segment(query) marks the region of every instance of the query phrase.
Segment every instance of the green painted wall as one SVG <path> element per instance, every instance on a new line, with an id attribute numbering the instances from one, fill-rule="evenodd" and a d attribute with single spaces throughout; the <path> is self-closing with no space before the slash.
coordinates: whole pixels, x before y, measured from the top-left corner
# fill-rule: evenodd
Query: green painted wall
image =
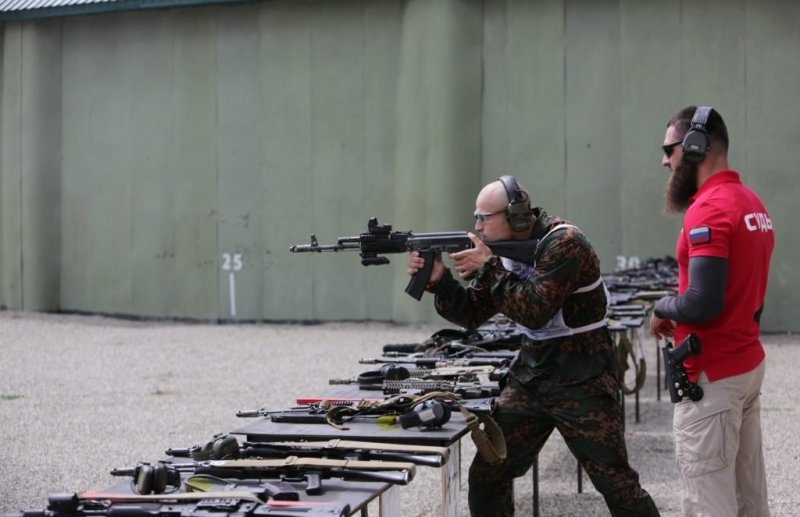
<path id="1" fill-rule="evenodd" d="M 61 78 L 60 23 L 49 21 L 39 22 L 5 28 L 3 68 L 0 133 L 2 137 L 0 149 L 0 219 L 2 226 L 0 237 L 0 304 L 16 307 L 28 306 L 43 310 L 57 309 L 59 305 L 60 237 L 58 226 L 52 223 L 58 220 L 60 209 L 60 126 L 51 114 L 60 112 Z"/>
<path id="2" fill-rule="evenodd" d="M 394 255 L 390 266 L 362 268 L 357 254 L 291 255 L 287 248 L 315 233 L 322 243 L 365 230 L 368 217 L 415 231 L 470 229 L 474 197 L 482 184 L 506 173 L 515 174 L 532 191 L 535 203 L 572 220 L 589 234 L 607 271 L 614 268 L 618 257 L 671 255 L 680 219 L 662 215 L 662 194 L 667 175 L 658 162 L 666 120 L 677 108 L 694 103 L 715 105 L 731 129 L 731 163 L 761 195 L 772 213 L 778 240 L 763 327 L 768 330 L 796 330 L 798 244 L 794 145 L 800 138 L 800 109 L 793 102 L 800 80 L 795 61 L 800 53 L 799 6 L 792 1 L 478 0 L 289 0 L 7 23 L 0 28 L 2 50 L 0 134 L 0 305 L 15 309 L 81 311 L 149 316 L 231 320 L 389 319 L 420 322 L 434 318 L 429 295 L 420 304 L 405 295 L 405 255 Z"/>
<path id="3" fill-rule="evenodd" d="M 613 269 L 619 256 L 657 257 L 672 254 L 681 218 L 662 215 L 663 191 L 669 173 L 660 166 L 660 149 L 667 119 L 680 108 L 692 104 L 712 104 L 723 114 L 731 135 L 730 163 L 762 197 L 773 217 L 777 238 L 763 327 L 766 331 L 797 330 L 798 285 L 800 276 L 794 266 L 800 259 L 797 228 L 800 218 L 793 205 L 800 198 L 793 147 L 800 138 L 800 111 L 793 99 L 800 85 L 800 72 L 794 64 L 800 55 L 800 34 L 795 27 L 800 5 L 790 1 L 712 1 L 562 0 L 542 1 L 508 0 L 485 2 L 484 24 L 483 175 L 485 182 L 506 171 L 517 175 L 532 191 L 535 203 L 571 219 L 586 231 L 599 252 L 605 270 Z"/>

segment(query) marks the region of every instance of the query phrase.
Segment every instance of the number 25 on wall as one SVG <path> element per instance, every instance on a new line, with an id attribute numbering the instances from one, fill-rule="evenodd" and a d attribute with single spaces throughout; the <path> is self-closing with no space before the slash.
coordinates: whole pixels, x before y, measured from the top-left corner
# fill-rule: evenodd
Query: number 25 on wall
<path id="1" fill-rule="evenodd" d="M 241 253 L 222 253 L 222 269 L 226 271 L 238 271 L 242 269 L 243 265 L 243 258 Z"/>

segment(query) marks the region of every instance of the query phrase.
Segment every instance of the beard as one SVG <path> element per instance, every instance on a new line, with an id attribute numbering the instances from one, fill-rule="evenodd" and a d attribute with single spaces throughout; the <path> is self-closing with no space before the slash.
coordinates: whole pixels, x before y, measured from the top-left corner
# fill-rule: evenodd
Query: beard
<path id="1" fill-rule="evenodd" d="M 665 213 L 672 214 L 685 212 L 691 203 L 691 198 L 697 191 L 697 182 L 698 164 L 681 160 L 670 176 L 666 186 L 665 199 Z"/>

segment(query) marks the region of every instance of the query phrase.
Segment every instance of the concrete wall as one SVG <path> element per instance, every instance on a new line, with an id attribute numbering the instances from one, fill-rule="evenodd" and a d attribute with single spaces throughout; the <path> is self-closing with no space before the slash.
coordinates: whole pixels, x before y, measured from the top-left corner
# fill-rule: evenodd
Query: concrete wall
<path id="1" fill-rule="evenodd" d="M 13 307 L 31 307 L 41 310 L 59 309 L 60 233 L 57 223 L 61 207 L 61 127 L 60 123 L 61 97 L 61 41 L 60 22 L 38 21 L 21 26 L 9 26 L 4 31 L 1 111 L 0 132 L 1 142 L 0 209 L 0 303 Z"/>
<path id="2" fill-rule="evenodd" d="M 800 196 L 793 147 L 800 139 L 800 108 L 793 99 L 800 85 L 800 69 L 792 64 L 800 57 L 800 33 L 794 24 L 800 15 L 800 5 L 787 1 L 664 1 L 602 0 L 540 1 L 509 0 L 485 3 L 483 177 L 487 182 L 504 170 L 515 174 L 527 185 L 532 185 L 535 202 L 567 216 L 586 231 L 600 255 L 605 270 L 612 270 L 618 257 L 672 255 L 681 218 L 662 215 L 663 193 L 668 172 L 659 165 L 666 120 L 681 107 L 694 104 L 713 105 L 725 118 L 731 137 L 730 163 L 762 197 L 775 223 L 777 242 L 763 324 L 765 330 L 797 330 L 798 284 L 800 276 L 794 266 L 800 259 L 797 228 L 800 218 L 793 205 Z"/>
<path id="3" fill-rule="evenodd" d="M 357 254 L 293 255 L 287 249 L 315 232 L 322 243 L 363 231 L 370 216 L 405 230 L 470 229 L 474 196 L 482 184 L 503 174 L 515 174 L 533 193 L 535 203 L 572 220 L 588 233 L 609 272 L 620 257 L 671 255 L 680 220 L 662 215 L 662 191 L 668 174 L 658 165 L 666 118 L 685 104 L 710 104 L 723 113 L 731 134 L 731 163 L 762 196 L 773 216 L 778 240 L 764 322 L 765 330 L 796 330 L 798 244 L 793 148 L 800 136 L 800 110 L 793 101 L 800 78 L 795 62 L 800 52 L 799 7 L 789 0 L 754 1 L 514 0 L 401 0 L 286 1 L 125 13 L 6 23 L 2 28 L 2 113 L 0 117 L 0 305 L 14 309 L 75 311 L 228 320 L 392 319 L 415 322 L 433 318 L 430 296 L 418 303 L 403 293 L 405 256 L 394 255 L 390 266 L 362 268 Z"/>

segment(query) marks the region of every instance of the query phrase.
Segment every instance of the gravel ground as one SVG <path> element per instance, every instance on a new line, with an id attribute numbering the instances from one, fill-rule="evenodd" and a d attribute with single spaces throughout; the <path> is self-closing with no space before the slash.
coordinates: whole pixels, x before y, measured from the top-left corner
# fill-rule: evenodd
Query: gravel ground
<path id="1" fill-rule="evenodd" d="M 355 375 L 370 368 L 357 362 L 360 357 L 379 355 L 383 343 L 420 342 L 440 326 L 379 323 L 329 323 L 317 325 L 262 324 L 228 325 L 132 321 L 92 316 L 0 312 L 0 512 L 45 508 L 48 493 L 102 489 L 119 481 L 108 474 L 110 469 L 163 458 L 167 447 L 184 447 L 207 440 L 215 433 L 232 431 L 250 422 L 234 417 L 237 410 L 264 407 L 278 409 L 291 405 L 298 395 L 317 395 L 329 389 L 327 379 Z M 790 335 L 770 335 L 763 338 L 767 349 L 767 371 L 762 402 L 762 420 L 772 514 L 780 517 L 800 514 L 800 442 L 797 437 L 800 379 L 794 366 L 800 363 L 800 339 Z M 671 434 L 671 403 L 656 400 L 655 342 L 649 338 L 644 342 L 649 376 L 640 396 L 640 423 L 634 421 L 634 397 L 626 397 L 627 439 L 630 460 L 664 516 L 679 515 L 679 493 Z M 601 498 L 584 475 L 583 493 L 577 494 L 575 462 L 556 432 L 540 454 L 540 505 L 542 516 L 609 515 Z M 400 490 L 403 516 L 424 516 L 440 513 L 438 469 L 419 468 L 415 481 Z M 529 473 L 515 482 L 517 515 L 532 514 L 532 481 Z M 466 515 L 466 471 L 475 451 L 470 439 L 462 440 L 461 514 Z M 372 503 L 369 513 L 377 515 L 377 503 Z"/>

